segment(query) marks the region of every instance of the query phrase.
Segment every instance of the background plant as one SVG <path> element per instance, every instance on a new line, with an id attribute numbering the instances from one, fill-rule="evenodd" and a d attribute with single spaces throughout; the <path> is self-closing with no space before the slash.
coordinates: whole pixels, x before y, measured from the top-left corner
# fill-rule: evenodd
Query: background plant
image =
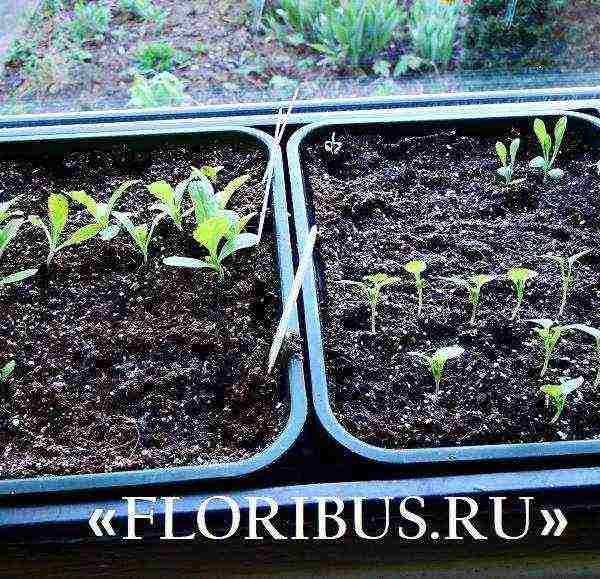
<path id="1" fill-rule="evenodd" d="M 499 158 L 503 166 L 497 169 L 497 173 L 504 178 L 507 186 L 511 185 L 513 182 L 513 177 L 518 150 L 520 146 L 520 139 L 512 139 L 509 150 L 510 152 L 510 159 L 505 145 L 501 142 L 496 142 L 496 150 Z"/>
<path id="2" fill-rule="evenodd" d="M 536 157 L 530 161 L 531 168 L 539 168 L 543 170 L 544 176 L 544 181 L 549 177 L 552 179 L 561 179 L 564 175 L 564 171 L 558 168 L 553 168 L 563 140 L 567 125 L 567 117 L 562 117 L 557 122 L 554 129 L 554 145 L 551 137 L 547 132 L 545 124 L 541 119 L 536 118 L 534 121 L 534 131 L 542 149 L 542 156 Z"/>
<path id="3" fill-rule="evenodd" d="M 571 325 L 564 326 L 563 330 L 577 330 L 585 333 L 593 337 L 595 341 L 597 357 L 598 357 L 598 368 L 596 377 L 594 383 L 596 387 L 600 386 L 600 330 L 589 326 L 584 324 L 573 324 Z"/>
<path id="4" fill-rule="evenodd" d="M 49 227 L 36 215 L 29 216 L 29 220 L 33 225 L 41 228 L 46 235 L 49 247 L 49 252 L 46 263 L 49 267 L 56 253 L 67 247 L 79 244 L 90 239 L 99 233 L 103 227 L 100 224 L 94 223 L 86 225 L 78 229 L 62 243 L 60 243 L 63 232 L 68 220 L 69 214 L 69 205 L 67 197 L 61 194 L 50 194 L 48 201 L 48 205 Z"/>
<path id="5" fill-rule="evenodd" d="M 471 0 L 467 5 L 467 17 L 462 42 L 462 63 L 464 67 L 495 69 L 519 64 L 539 66 L 550 63 L 556 51 L 551 42 L 557 37 L 555 33 L 561 26 L 561 12 L 566 4 L 565 0 L 518 0 L 514 16 L 509 27 L 506 21 L 507 0 Z"/>
<path id="6" fill-rule="evenodd" d="M 147 79 L 140 75 L 135 76 L 134 81 L 130 88 L 130 97 L 129 106 L 136 108 L 150 108 L 182 106 L 191 100 L 185 93 L 185 83 L 169 72 L 164 72 Z"/>
<path id="7" fill-rule="evenodd" d="M 423 301 L 423 290 L 427 283 L 422 278 L 421 274 L 426 270 L 426 263 L 421 260 L 412 260 L 403 266 L 406 271 L 414 276 L 417 295 L 418 307 L 417 313 L 420 317 L 422 311 Z"/>
<path id="8" fill-rule="evenodd" d="M 548 254 L 543 255 L 542 257 L 553 261 L 558 264 L 561 272 L 562 280 L 562 295 L 558 313 L 559 319 L 563 314 L 567 302 L 568 294 L 574 282 L 573 267 L 581 258 L 588 254 L 592 250 L 585 250 L 567 258 L 558 255 Z"/>
<path id="9" fill-rule="evenodd" d="M 410 31 L 414 53 L 437 66 L 447 67 L 452 59 L 454 46 L 456 39 L 456 29 L 462 6 L 462 1 L 458 0 L 451 2 L 443 2 L 439 0 L 415 0 L 410 10 Z"/>
<path id="10" fill-rule="evenodd" d="M 371 321 L 371 333 L 376 334 L 376 319 L 377 309 L 381 296 L 381 292 L 384 287 L 400 282 L 400 278 L 396 277 L 391 277 L 384 273 L 375 274 L 364 276 L 362 282 L 347 280 L 342 280 L 341 283 L 356 287 L 362 291 L 366 296 L 370 307 L 371 313 L 370 317 Z"/>
<path id="11" fill-rule="evenodd" d="M 154 23 L 158 29 L 162 29 L 166 21 L 169 12 L 153 4 L 152 0 L 120 0 L 120 6 L 121 10 L 149 23 Z"/>
<path id="12" fill-rule="evenodd" d="M 556 413 L 551 420 L 550 423 L 554 423 L 558 420 L 562 413 L 566 404 L 568 394 L 579 388 L 583 384 L 584 380 L 582 376 L 577 378 L 560 378 L 558 384 L 550 384 L 544 385 L 541 389 L 542 392 L 546 394 L 547 398 L 552 399 L 555 406 Z"/>
<path id="13" fill-rule="evenodd" d="M 551 357 L 561 337 L 565 327 L 557 325 L 554 320 L 548 319 L 532 319 L 526 320 L 539 326 L 533 330 L 541 337 L 544 349 L 544 361 L 540 375 L 542 377 L 546 374 Z"/>
<path id="14" fill-rule="evenodd" d="M 185 56 L 174 48 L 170 43 L 164 41 L 141 43 L 136 50 L 134 57 L 137 70 L 143 74 L 150 74 L 170 71 L 185 61 Z"/>
<path id="15" fill-rule="evenodd" d="M 524 296 L 524 292 L 527 282 L 537 276 L 538 272 L 525 268 L 512 268 L 507 273 L 507 277 L 511 280 L 516 293 L 517 302 L 511 316 L 511 320 L 515 320 L 517 316 L 522 304 Z"/>
<path id="16" fill-rule="evenodd" d="M 109 30 L 111 17 L 110 8 L 102 2 L 88 2 L 80 0 L 74 6 L 73 16 L 68 25 L 68 31 L 71 37 L 81 43 L 91 40 L 101 40 Z"/>
<path id="17" fill-rule="evenodd" d="M 281 0 L 276 14 L 296 33 L 298 42 L 305 42 L 337 64 L 346 63 L 355 68 L 372 62 L 382 50 L 387 48 L 397 32 L 399 27 L 406 19 L 404 8 L 399 5 L 397 0 Z"/>
<path id="18" fill-rule="evenodd" d="M 123 183 L 112 193 L 107 203 L 102 203 L 95 200 L 84 191 L 72 191 L 67 193 L 71 199 L 83 205 L 96 222 L 100 227 L 100 235 L 103 240 L 108 241 L 115 237 L 120 232 L 120 224 L 110 225 L 110 220 L 116 205 L 124 193 L 135 184 L 140 182 L 137 180 L 131 180 Z"/>
<path id="19" fill-rule="evenodd" d="M 440 390 L 440 385 L 445 365 L 448 360 L 457 358 L 463 354 L 465 350 L 459 346 L 452 346 L 439 349 L 431 356 L 418 352 L 408 352 L 409 355 L 425 360 L 430 366 L 436 387 L 435 394 L 438 395 Z"/>
<path id="20" fill-rule="evenodd" d="M 449 282 L 459 287 L 467 289 L 469 301 L 472 305 L 472 312 L 470 320 L 470 323 L 475 323 L 477 309 L 479 303 L 481 290 L 484 285 L 491 282 L 497 278 L 497 276 L 480 274 L 482 275 L 471 276 L 466 279 L 457 276 L 443 277 L 441 279 Z"/>

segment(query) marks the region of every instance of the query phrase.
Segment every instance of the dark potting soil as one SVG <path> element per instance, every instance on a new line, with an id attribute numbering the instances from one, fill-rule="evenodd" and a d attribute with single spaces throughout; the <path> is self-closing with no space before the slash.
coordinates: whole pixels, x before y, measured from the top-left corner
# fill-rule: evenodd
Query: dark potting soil
<path id="1" fill-rule="evenodd" d="M 25 282 L 3 288 L 0 294 L 0 366 L 14 357 L 16 372 L 0 393 L 0 478 L 105 472 L 234 461 L 247 458 L 269 445 L 281 430 L 290 409 L 278 377 L 265 380 L 265 361 L 278 320 L 279 288 L 274 231 L 269 223 L 260 248 L 238 252 L 226 265 L 229 273 L 221 284 L 209 270 L 186 270 L 162 265 L 163 255 L 205 256 L 203 251 L 192 239 L 193 222 L 189 219 L 183 236 L 170 220 L 164 219 L 157 231 L 146 266 L 124 230 L 110 243 L 96 239 L 57 253 L 54 266 Z M 264 152 L 249 145 L 212 142 L 191 146 L 163 146 L 139 154 L 122 145 L 109 150 L 65 154 L 60 158 L 0 159 L 0 200 L 23 194 L 19 207 L 26 215 L 36 213 L 46 221 L 48 194 L 80 189 L 105 202 L 112 191 L 127 178 L 143 180 L 125 194 L 117 209 L 141 213 L 133 219 L 135 223 L 149 223 L 153 214 L 148 208 L 154 201 L 144 186 L 160 178 L 174 184 L 188 177 L 191 165 L 225 166 L 217 178 L 217 190 L 239 175 L 250 173 L 252 180 L 232 197 L 231 208 L 245 214 L 259 210 L 261 194 L 260 180 L 267 164 Z M 3 257 L 0 271 L 3 275 L 42 264 L 48 251 L 43 230 L 26 225 Z M 91 221 L 88 213 L 72 201 L 67 232 Z"/>
<path id="2" fill-rule="evenodd" d="M 575 281 L 561 322 L 600 326 L 600 177 L 592 165 L 600 159 L 600 151 L 589 146 L 571 126 L 556 165 L 567 171 L 564 180 L 543 182 L 540 173 L 526 165 L 539 152 L 529 124 L 491 136 L 447 128 L 411 137 L 380 131 L 338 130 L 335 137 L 343 146 L 335 161 L 324 152 L 324 141 L 332 136 L 322 132 L 310 138 L 300 152 L 320 234 L 318 256 L 322 266 L 321 312 L 330 397 L 335 415 L 349 432 L 368 443 L 390 448 L 410 448 L 599 438 L 600 434 L 600 389 L 592 387 L 598 363 L 593 338 L 581 333 L 563 334 L 545 377 L 540 378 L 544 349 L 528 318 L 556 318 L 561 294 L 561 277 L 557 264 L 537 256 L 548 253 L 570 256 L 584 249 L 594 250 L 575 267 Z M 536 270 L 540 275 L 528 284 L 519 318 L 513 322 L 509 320 L 516 297 L 509 280 L 497 280 L 483 287 L 476 325 L 469 324 L 471 310 L 465 292 L 435 278 L 454 275 L 501 274 L 518 265 Z M 363 293 L 339 281 L 360 279 L 377 271 L 400 277 L 402 282 L 383 289 L 376 335 L 370 335 L 369 312 Z M 565 411 L 555 424 L 549 424 L 554 409 L 547 408 L 539 387 L 565 377 L 585 377 L 585 385 L 569 397 Z M 506 142 L 519 135 L 522 140 L 514 179 L 526 178 L 526 182 L 506 189 L 495 172 L 499 164 L 494 148 L 497 140 Z M 439 397 L 435 398 L 432 375 L 426 363 L 407 354 L 414 351 L 432 354 L 438 347 L 461 345 L 467 353 L 446 364 Z M 424 259 L 427 264 L 423 314 L 417 318 L 414 278 L 402 268 L 411 259 Z"/>

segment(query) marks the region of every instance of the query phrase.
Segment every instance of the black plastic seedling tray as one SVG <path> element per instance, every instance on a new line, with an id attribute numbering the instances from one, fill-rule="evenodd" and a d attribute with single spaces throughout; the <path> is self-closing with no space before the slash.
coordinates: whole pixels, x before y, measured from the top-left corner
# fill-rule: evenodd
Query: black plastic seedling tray
<path id="1" fill-rule="evenodd" d="M 307 342 L 307 356 L 313 403 L 318 420 L 332 439 L 352 456 L 383 465 L 439 465 L 447 469 L 458 463 L 511 462 L 537 459 L 558 460 L 578 456 L 600 454 L 600 440 L 484 445 L 412 449 L 387 449 L 363 442 L 345 429 L 334 414 L 330 401 L 324 355 L 319 307 L 323 284 L 317 251 L 303 287 L 303 311 Z M 437 111 L 423 113 L 382 118 L 363 114 L 357 119 L 345 119 L 308 125 L 295 132 L 287 143 L 287 158 L 298 249 L 299 255 L 303 251 L 310 228 L 316 224 L 300 156 L 300 148 L 307 136 L 322 135 L 324 141 L 329 139 L 332 133 L 350 127 L 356 128 L 393 130 L 396 135 L 419 135 L 425 128 L 476 127 L 491 126 L 505 128 L 526 118 L 566 115 L 582 129 L 588 141 L 600 147 L 600 120 L 586 113 L 532 110 L 515 105 L 508 113 L 475 107 L 466 114 L 462 112 L 442 114 Z"/>
<path id="2" fill-rule="evenodd" d="M 36 156 L 105 147 L 124 142 L 141 149 L 163 143 L 179 143 L 198 144 L 205 137 L 242 141 L 262 147 L 274 157 L 275 175 L 273 181 L 271 208 L 277 241 L 277 259 L 280 277 L 280 294 L 283 302 L 290 292 L 293 279 L 293 262 L 281 150 L 267 133 L 254 129 L 235 126 L 219 127 L 180 127 L 140 129 L 139 125 L 130 124 L 101 131 L 79 132 L 67 130 L 43 137 L 30 132 L 21 136 L 0 135 L 0 154 Z M 87 475 L 76 475 L 8 480 L 0 480 L 0 497 L 55 494 L 76 491 L 94 491 L 136 486 L 160 485 L 209 480 L 241 478 L 268 467 L 283 456 L 298 438 L 304 426 L 307 413 L 307 402 L 302 363 L 296 356 L 289 361 L 285 383 L 290 399 L 290 414 L 284 429 L 269 447 L 248 459 L 235 462 Z M 292 329 L 298 330 L 298 316 L 295 310 L 289 323 Z"/>

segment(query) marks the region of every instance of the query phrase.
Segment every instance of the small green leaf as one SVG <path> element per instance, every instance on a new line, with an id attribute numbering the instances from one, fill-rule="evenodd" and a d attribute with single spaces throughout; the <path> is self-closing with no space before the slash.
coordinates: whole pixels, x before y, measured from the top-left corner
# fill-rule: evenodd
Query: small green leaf
<path id="1" fill-rule="evenodd" d="M 558 168 L 553 168 L 555 169 L 551 169 L 548 173 L 548 177 L 554 180 L 558 180 L 564 177 L 565 173 L 564 171 Z"/>
<path id="2" fill-rule="evenodd" d="M 175 194 L 171 186 L 165 181 L 161 180 L 148 185 L 148 189 L 150 193 L 169 206 L 173 206 L 175 203 Z"/>
<path id="3" fill-rule="evenodd" d="M 5 366 L 0 369 L 0 382 L 6 382 L 10 376 L 11 376 L 15 369 L 16 365 L 14 360 L 10 360 Z"/>
<path id="4" fill-rule="evenodd" d="M 250 175 L 243 175 L 229 182 L 223 190 L 217 196 L 220 208 L 225 209 L 232 195 L 238 190 L 250 179 Z"/>
<path id="5" fill-rule="evenodd" d="M 566 129 L 567 125 L 567 117 L 561 117 L 556 124 L 554 132 L 555 138 L 555 151 L 558 151 L 562 143 Z"/>
<path id="6" fill-rule="evenodd" d="M 516 158 L 520 145 L 520 138 L 516 138 L 512 140 L 510 147 L 511 163 L 514 164 L 516 160 Z"/>
<path id="7" fill-rule="evenodd" d="M 88 195 L 85 191 L 72 191 L 67 193 L 70 198 L 84 206 L 94 219 L 98 219 L 99 214 L 98 211 L 98 206 L 95 200 Z"/>
<path id="8" fill-rule="evenodd" d="M 203 260 L 185 257 L 175 256 L 163 258 L 163 264 L 170 266 L 188 268 L 196 269 L 207 268 L 213 268 L 215 267 Z"/>
<path id="9" fill-rule="evenodd" d="M 75 231 L 60 247 L 60 249 L 70 246 L 79 244 L 83 242 L 92 238 L 100 232 L 104 227 L 102 224 L 97 223 L 93 223 L 82 227 Z"/>
<path id="10" fill-rule="evenodd" d="M 464 348 L 457 346 L 451 346 L 449 347 L 441 348 L 435 352 L 434 356 L 444 361 L 459 357 L 465 352 Z"/>
<path id="11" fill-rule="evenodd" d="M 537 276 L 538 274 L 537 272 L 526 268 L 511 268 L 507 273 L 508 278 L 510 279 L 515 283 L 524 282 Z"/>
<path id="12" fill-rule="evenodd" d="M 216 216 L 206 220 L 197 227 L 193 235 L 195 240 L 209 251 L 210 255 L 216 255 L 219 242 L 224 238 L 230 228 L 230 222 L 228 218 Z"/>
<path id="13" fill-rule="evenodd" d="M 54 245 L 57 245 L 68 219 L 69 207 L 67 198 L 61 194 L 50 194 L 48 201 L 48 210 L 51 227 L 51 234 Z"/>
<path id="14" fill-rule="evenodd" d="M 534 121 L 534 131 L 539 141 L 542 145 L 546 140 L 548 136 L 544 122 L 541 119 L 537 118 Z"/>
<path id="15" fill-rule="evenodd" d="M 0 279 L 0 285 L 7 285 L 13 283 L 17 283 L 35 275 L 38 270 L 36 269 L 29 269 L 27 270 L 23 270 Z"/>
<path id="16" fill-rule="evenodd" d="M 213 184 L 216 180 L 220 171 L 225 167 L 222 166 L 202 166 L 200 170 Z"/>
<path id="17" fill-rule="evenodd" d="M 426 263 L 421 260 L 413 260 L 405 264 L 404 268 L 406 271 L 415 275 L 422 273 L 426 268 Z"/>
<path id="18" fill-rule="evenodd" d="M 108 209 L 107 212 L 108 217 L 113 211 L 115 206 L 118 201 L 126 191 L 134 185 L 141 182 L 138 180 L 129 180 L 122 183 L 111 195 L 107 204 Z"/>
<path id="19" fill-rule="evenodd" d="M 222 261 L 227 257 L 237 251 L 255 246 L 258 242 L 258 237 L 256 234 L 248 233 L 241 233 L 227 242 L 223 247 L 219 256 L 219 260 Z"/>
<path id="20" fill-rule="evenodd" d="M 497 142 L 496 145 L 496 149 L 498 156 L 499 157 L 504 168 L 506 167 L 508 159 L 507 152 L 505 145 L 501 142 Z M 500 170 L 497 171 L 500 172 Z"/>
<path id="21" fill-rule="evenodd" d="M 533 168 L 535 168 L 544 169 L 546 166 L 546 162 L 544 158 L 540 156 L 536 157 L 530 161 L 529 166 Z"/>

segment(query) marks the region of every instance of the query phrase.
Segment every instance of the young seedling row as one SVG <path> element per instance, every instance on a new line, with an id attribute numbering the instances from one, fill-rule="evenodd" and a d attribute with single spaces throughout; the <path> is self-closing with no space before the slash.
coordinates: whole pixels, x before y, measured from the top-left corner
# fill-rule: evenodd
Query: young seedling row
<path id="1" fill-rule="evenodd" d="M 543 362 L 540 371 L 540 377 L 545 377 L 549 369 L 553 355 L 563 337 L 577 333 L 585 333 L 595 341 L 598 363 L 594 387 L 600 386 L 600 330 L 581 323 L 561 324 L 556 320 L 563 318 L 570 291 L 574 283 L 574 268 L 579 261 L 590 253 L 589 248 L 570 256 L 546 254 L 537 257 L 541 260 L 549 260 L 557 264 L 561 277 L 561 295 L 556 319 L 546 318 L 525 320 L 537 326 L 533 329 L 540 338 L 544 353 Z M 515 304 L 509 317 L 511 321 L 517 318 L 525 298 L 526 288 L 534 282 L 539 272 L 523 267 L 512 267 L 502 274 L 490 273 L 475 273 L 466 276 L 452 275 L 436 279 L 465 292 L 470 306 L 470 324 L 475 323 L 482 289 L 489 284 L 507 282 L 511 284 L 515 294 Z M 554 128 L 554 140 L 547 132 L 544 122 L 536 118 L 534 122 L 534 131 L 540 145 L 542 154 L 530 161 L 530 167 L 542 170 L 544 183 L 547 179 L 557 180 L 565 177 L 565 172 L 555 166 L 567 125 L 567 117 L 561 117 Z M 371 334 L 376 334 L 377 310 L 384 288 L 401 282 L 403 278 L 382 273 L 376 273 L 363 277 L 362 281 L 344 280 L 340 282 L 359 289 L 366 297 L 370 307 Z M 435 395 L 439 394 L 445 366 L 448 361 L 458 358 L 465 353 L 465 349 L 457 344 L 441 348 L 431 354 L 423 352 L 409 352 L 409 355 L 423 360 L 429 365 L 435 386 Z M 567 396 L 584 384 L 583 377 L 572 378 L 562 377 L 557 384 L 546 384 L 540 389 L 546 398 L 547 406 L 552 399 L 556 411 L 551 422 L 558 420 L 567 402 Z M 513 179 L 521 139 L 513 139 L 508 150 L 502 142 L 496 143 L 496 151 L 502 165 L 497 171 L 508 187 L 524 181 Z M 424 290 L 432 283 L 423 277 L 428 265 L 422 260 L 411 260 L 403 266 L 404 270 L 413 277 L 417 304 L 416 315 L 421 316 L 424 304 Z M 344 145 L 333 136 L 324 144 L 327 155 L 336 156 Z"/>
<path id="2" fill-rule="evenodd" d="M 204 259 L 181 256 L 164 257 L 163 262 L 169 266 L 213 270 L 221 281 L 226 273 L 224 262 L 236 252 L 257 245 L 259 236 L 244 231 L 256 213 L 243 216 L 227 208 L 232 195 L 248 181 L 250 175 L 244 175 L 229 182 L 222 191 L 217 192 L 213 184 L 222 167 L 205 167 L 199 169 L 192 167 L 190 177 L 173 187 L 165 181 L 157 181 L 147 186 L 148 192 L 158 201 L 149 207 L 156 215 L 149 223 L 135 224 L 135 214 L 117 211 L 117 207 L 124 194 L 140 181 L 125 181 L 113 192 L 107 203 L 100 203 L 84 191 L 50 194 L 48 198 L 47 221 L 36 215 L 30 215 L 26 220 L 18 209 L 19 196 L 0 204 L 0 258 L 17 235 L 24 235 L 26 222 L 42 229 L 45 233 L 48 251 L 45 266 L 51 268 L 57 255 L 66 248 L 81 245 L 97 236 L 108 243 L 124 229 L 146 264 L 156 226 L 163 220 L 170 220 L 179 232 L 184 232 L 184 219 L 190 217 L 194 220 L 193 239 L 208 253 Z M 70 201 L 83 206 L 91 218 L 91 222 L 77 229 L 68 236 L 65 232 L 70 216 Z M 16 284 L 36 275 L 39 268 L 24 269 L 0 278 L 0 289 L 5 285 Z M 0 382 L 6 382 L 16 366 L 11 359 L 0 371 Z"/>

